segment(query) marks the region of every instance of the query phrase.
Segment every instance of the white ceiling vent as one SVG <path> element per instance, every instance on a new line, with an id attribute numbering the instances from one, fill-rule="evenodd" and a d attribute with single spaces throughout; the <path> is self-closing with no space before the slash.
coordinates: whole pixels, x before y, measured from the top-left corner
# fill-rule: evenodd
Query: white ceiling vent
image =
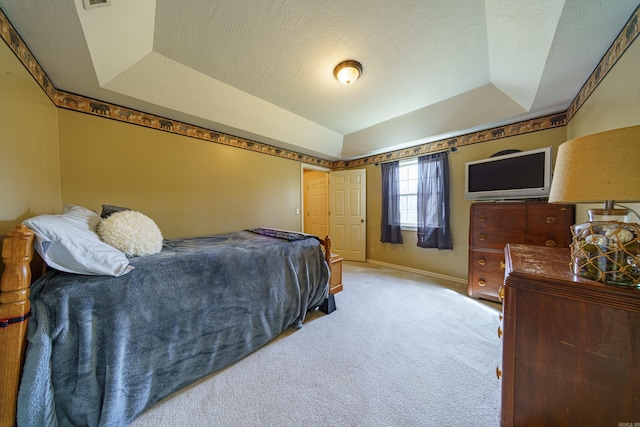
<path id="1" fill-rule="evenodd" d="M 111 5 L 111 0 L 83 0 L 83 5 L 85 9 L 90 9 L 109 6 Z"/>

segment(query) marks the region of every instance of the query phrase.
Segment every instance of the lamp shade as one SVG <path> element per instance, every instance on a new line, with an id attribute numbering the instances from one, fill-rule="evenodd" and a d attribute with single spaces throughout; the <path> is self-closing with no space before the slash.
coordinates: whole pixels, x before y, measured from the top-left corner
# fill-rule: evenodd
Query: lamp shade
<path id="1" fill-rule="evenodd" d="M 631 202 L 640 201 L 640 125 L 610 130 L 573 139 L 560 145 L 557 155 L 549 198 L 550 203 L 587 203 L 611 200 L 622 202 Z"/>

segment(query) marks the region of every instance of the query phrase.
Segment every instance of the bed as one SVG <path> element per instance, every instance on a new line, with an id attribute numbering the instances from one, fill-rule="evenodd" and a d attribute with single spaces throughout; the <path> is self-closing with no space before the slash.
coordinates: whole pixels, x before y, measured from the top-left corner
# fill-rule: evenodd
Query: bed
<path id="1" fill-rule="evenodd" d="M 149 255 L 127 257 L 128 265 L 122 274 L 78 274 L 51 268 L 31 285 L 31 259 L 39 240 L 29 226 L 22 224 L 5 237 L 2 249 L 4 268 L 0 291 L 0 425 L 13 425 L 17 416 L 20 425 L 127 425 L 148 408 L 177 390 L 237 361 L 269 342 L 289 327 L 301 327 L 308 311 L 317 309 L 328 298 L 330 249 L 330 239 L 279 230 L 256 229 L 196 238 L 164 240 L 160 251 Z"/>

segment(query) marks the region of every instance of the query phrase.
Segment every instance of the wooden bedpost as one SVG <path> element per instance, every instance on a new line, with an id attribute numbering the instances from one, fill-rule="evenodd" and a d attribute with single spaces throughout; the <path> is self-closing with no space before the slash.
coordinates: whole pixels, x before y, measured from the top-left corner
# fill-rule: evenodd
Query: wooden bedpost
<path id="1" fill-rule="evenodd" d="M 24 225 L 18 225 L 15 229 L 7 234 L 2 245 L 2 257 L 5 268 L 0 280 L 0 427 L 10 427 L 16 424 L 17 397 L 22 367 L 24 360 L 28 319 L 30 314 L 29 289 L 31 278 L 30 264 L 33 252 L 33 239 L 34 233 Z"/>
<path id="2" fill-rule="evenodd" d="M 326 261 L 330 266 L 331 252 L 331 238 L 327 235 L 324 240 L 321 240 L 322 245 L 324 246 L 325 252 L 325 257 Z"/>

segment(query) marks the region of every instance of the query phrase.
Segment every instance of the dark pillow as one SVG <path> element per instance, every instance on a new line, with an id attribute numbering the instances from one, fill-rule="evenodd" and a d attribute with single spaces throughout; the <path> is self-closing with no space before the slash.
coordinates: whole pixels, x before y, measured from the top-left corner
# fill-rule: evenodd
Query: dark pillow
<path id="1" fill-rule="evenodd" d="M 112 214 L 116 212 L 131 210 L 130 208 L 123 207 L 112 205 L 104 205 L 103 203 L 102 208 L 101 217 L 103 218 L 107 218 Z"/>

